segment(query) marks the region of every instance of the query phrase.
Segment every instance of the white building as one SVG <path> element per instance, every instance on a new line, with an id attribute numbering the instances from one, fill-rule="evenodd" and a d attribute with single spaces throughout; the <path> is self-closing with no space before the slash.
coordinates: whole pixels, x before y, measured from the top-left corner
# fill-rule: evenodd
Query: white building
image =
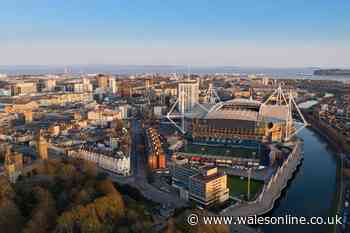
<path id="1" fill-rule="evenodd" d="M 118 148 L 119 146 L 119 138 L 114 137 L 110 137 L 109 144 L 110 148 L 113 150 Z"/>
<path id="2" fill-rule="evenodd" d="M 108 81 L 108 84 L 109 92 L 113 94 L 117 93 L 117 91 L 118 91 L 115 77 L 110 77 Z"/>
<path id="3" fill-rule="evenodd" d="M 180 198 L 187 200 L 192 200 L 203 205 L 207 206 L 212 204 L 216 202 L 224 202 L 229 199 L 229 190 L 227 187 L 227 175 L 223 173 L 218 171 L 217 167 L 212 166 L 192 167 L 188 165 L 180 165 L 176 164 L 173 168 L 172 186 L 178 189 L 180 194 Z"/>
<path id="4" fill-rule="evenodd" d="M 48 79 L 44 81 L 45 85 L 45 91 L 47 91 L 51 92 L 55 90 L 56 84 L 56 79 Z"/>
<path id="5" fill-rule="evenodd" d="M 198 101 L 199 99 L 199 84 L 197 80 L 186 80 L 188 81 L 180 82 L 178 85 L 178 96 L 179 104 L 178 104 L 180 113 L 190 112 Z"/>
<path id="6" fill-rule="evenodd" d="M 7 89 L 0 89 L 0 96 L 11 96 L 11 90 Z"/>
<path id="7" fill-rule="evenodd" d="M 32 94 L 37 92 L 37 87 L 36 82 L 22 82 L 15 83 L 11 85 L 11 94 L 14 96 L 21 95 L 25 95 Z"/>
<path id="8" fill-rule="evenodd" d="M 154 106 L 154 115 L 157 117 L 161 117 L 166 110 L 166 106 Z"/>
<path id="9" fill-rule="evenodd" d="M 321 111 L 328 111 L 328 104 L 322 104 L 321 107 Z"/>
<path id="10" fill-rule="evenodd" d="M 91 84 L 89 79 L 85 77 L 83 79 L 83 88 L 84 92 L 92 92 L 93 90 L 93 85 Z"/>
<path id="11" fill-rule="evenodd" d="M 118 119 L 122 119 L 122 115 L 121 111 L 112 110 L 108 109 L 97 109 L 99 110 L 89 111 L 88 114 L 88 120 L 93 124 L 97 125 L 106 126 L 111 122 Z"/>
<path id="12" fill-rule="evenodd" d="M 118 109 L 121 113 L 121 118 L 124 119 L 128 119 L 129 115 L 129 109 L 130 109 L 129 105 L 125 104 L 123 105 L 118 106 Z"/>
<path id="13" fill-rule="evenodd" d="M 266 86 L 269 85 L 270 80 L 269 79 L 268 77 L 263 77 L 262 82 L 262 84 Z"/>
<path id="14" fill-rule="evenodd" d="M 84 87 L 83 83 L 74 83 L 73 88 L 75 90 L 72 90 L 76 93 L 83 93 L 84 91 Z"/>
<path id="15" fill-rule="evenodd" d="M 130 162 L 130 156 L 126 155 L 121 151 L 115 151 L 109 150 L 88 146 L 83 146 L 75 151 L 69 151 L 68 156 L 82 159 L 90 161 L 94 163 L 99 167 L 118 174 L 126 176 L 130 174 L 131 169 Z"/>

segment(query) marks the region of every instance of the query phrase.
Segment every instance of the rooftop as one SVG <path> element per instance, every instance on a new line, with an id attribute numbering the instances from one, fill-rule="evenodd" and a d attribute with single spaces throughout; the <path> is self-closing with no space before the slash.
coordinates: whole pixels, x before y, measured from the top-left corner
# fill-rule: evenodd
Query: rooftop
<path id="1" fill-rule="evenodd" d="M 193 179 L 206 182 L 214 180 L 221 177 L 225 175 L 225 174 L 221 172 L 218 172 L 208 176 L 206 175 L 201 174 L 201 173 L 191 177 Z"/>
<path id="2" fill-rule="evenodd" d="M 246 110 L 219 110 L 217 111 L 209 112 L 206 116 L 207 119 L 233 119 L 251 121 L 258 121 L 258 116 L 259 116 L 258 112 Z"/>
<path id="3" fill-rule="evenodd" d="M 268 121 L 270 122 L 283 121 L 287 120 L 288 116 L 289 110 L 288 106 L 282 105 L 279 106 L 275 105 L 269 105 L 261 104 L 259 101 L 247 99 L 236 98 L 225 102 L 218 103 L 214 105 L 210 104 L 203 104 L 200 106 L 197 104 L 194 108 L 191 113 L 187 113 L 186 116 L 188 118 L 196 118 L 207 119 L 214 120 L 212 119 L 246 121 L 253 122 Z"/>

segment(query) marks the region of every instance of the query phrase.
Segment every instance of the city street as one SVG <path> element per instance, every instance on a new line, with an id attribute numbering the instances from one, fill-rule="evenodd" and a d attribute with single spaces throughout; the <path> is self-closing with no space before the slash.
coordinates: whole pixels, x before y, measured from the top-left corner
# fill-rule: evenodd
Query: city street
<path id="1" fill-rule="evenodd" d="M 147 182 L 146 173 L 147 160 L 146 157 L 143 157 L 139 150 L 139 146 L 143 144 L 142 137 L 143 129 L 139 120 L 133 119 L 132 122 L 132 131 L 131 129 L 133 145 L 132 143 L 131 159 L 132 173 L 131 177 L 123 177 L 116 175 L 112 173 L 108 173 L 111 179 L 116 182 L 122 184 L 127 184 L 138 189 L 145 197 L 153 201 L 161 204 L 165 206 L 169 206 L 172 208 L 176 208 L 181 207 L 187 204 L 182 200 L 180 200 L 176 193 L 170 193 L 164 192 L 155 187 Z"/>

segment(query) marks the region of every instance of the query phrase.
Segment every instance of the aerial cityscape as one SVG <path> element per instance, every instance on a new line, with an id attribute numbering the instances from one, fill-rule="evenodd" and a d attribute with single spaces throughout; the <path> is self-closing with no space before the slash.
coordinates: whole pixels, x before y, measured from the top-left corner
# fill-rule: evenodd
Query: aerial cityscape
<path id="1" fill-rule="evenodd" d="M 234 3 L 230 1 L 185 3 L 151 1 L 127 3 L 123 1 L 88 1 L 83 4 L 78 1 L 62 1 L 62 5 L 47 1 L 4 2 L 3 8 L 0 45 L 0 233 L 295 233 L 350 233 L 350 46 L 345 42 L 349 38 L 350 4 L 340 1 L 337 6 L 324 2 L 264 3 L 251 1 Z M 234 33 L 227 31 L 231 25 L 236 28 Z M 334 26 L 329 31 L 321 25 Z M 275 13 L 285 9 L 285 14 Z"/>

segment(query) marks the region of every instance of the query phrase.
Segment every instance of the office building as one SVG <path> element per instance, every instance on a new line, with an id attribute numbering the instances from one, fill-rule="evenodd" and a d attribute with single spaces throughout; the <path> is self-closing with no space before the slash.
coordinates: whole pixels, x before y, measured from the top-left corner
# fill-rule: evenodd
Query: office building
<path id="1" fill-rule="evenodd" d="M 111 94 L 116 94 L 118 90 L 117 85 L 116 78 L 114 77 L 109 77 L 108 81 L 108 85 L 109 91 Z"/>
<path id="2" fill-rule="evenodd" d="M 192 200 L 202 205 L 207 206 L 211 205 L 215 203 L 220 203 L 225 201 L 229 199 L 229 190 L 227 187 L 227 175 L 221 172 L 219 172 L 217 167 L 211 166 L 194 167 L 189 165 L 175 165 L 173 171 L 173 178 L 172 185 L 180 190 L 180 197 L 183 199 Z"/>
<path id="3" fill-rule="evenodd" d="M 92 92 L 93 90 L 93 85 L 91 84 L 89 79 L 85 77 L 84 77 L 82 82 L 83 84 L 83 92 Z"/>
<path id="4" fill-rule="evenodd" d="M 178 111 L 181 113 L 186 113 L 192 111 L 192 110 L 196 103 L 198 103 L 199 99 L 199 84 L 197 80 L 185 80 L 187 81 L 180 82 L 178 85 L 178 93 L 177 91 L 179 103 L 178 104 Z"/>
<path id="5" fill-rule="evenodd" d="M 98 88 L 102 91 L 107 91 L 109 86 L 109 78 L 108 76 L 101 75 L 97 76 L 97 78 Z"/>

